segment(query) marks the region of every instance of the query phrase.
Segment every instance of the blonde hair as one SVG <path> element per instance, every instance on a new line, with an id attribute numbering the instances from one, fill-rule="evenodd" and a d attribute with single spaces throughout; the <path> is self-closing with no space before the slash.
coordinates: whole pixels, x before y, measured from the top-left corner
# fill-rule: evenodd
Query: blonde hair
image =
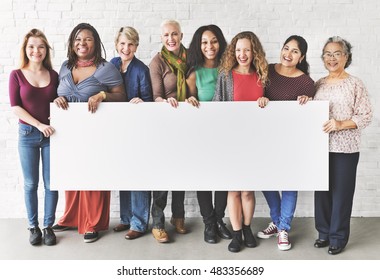
<path id="1" fill-rule="evenodd" d="M 29 61 L 29 59 L 27 56 L 26 52 L 26 48 L 29 38 L 33 37 L 41 39 L 45 45 L 46 49 L 46 55 L 43 61 L 43 66 L 48 70 L 52 70 L 51 54 L 50 50 L 52 49 L 48 42 L 48 41 L 45 35 L 41 30 L 33 28 L 24 37 L 22 45 L 20 51 L 20 69 L 21 69 L 28 65 Z"/>
<path id="2" fill-rule="evenodd" d="M 247 39 L 251 42 L 253 57 L 252 65 L 258 76 L 263 86 L 265 86 L 268 80 L 268 63 L 265 57 L 265 52 L 257 36 L 252 32 L 248 31 L 244 31 L 237 34 L 231 41 L 223 55 L 222 58 L 219 69 L 219 72 L 225 72 L 226 74 L 236 66 L 238 65 L 235 52 L 237 41 L 241 39 Z"/>
<path id="3" fill-rule="evenodd" d="M 139 35 L 136 29 L 132 27 L 128 26 L 124 26 L 126 27 L 121 27 L 117 33 L 115 39 L 115 47 L 117 47 L 118 42 L 121 35 L 127 36 L 126 37 L 127 39 L 131 41 L 137 46 L 139 45 Z"/>
<path id="4" fill-rule="evenodd" d="M 161 30 L 162 30 L 164 26 L 168 25 L 172 25 L 176 26 L 177 30 L 178 28 L 179 33 L 182 33 L 181 28 L 181 27 L 178 21 L 171 19 L 167 19 L 169 20 L 164 20 L 161 24 Z"/>

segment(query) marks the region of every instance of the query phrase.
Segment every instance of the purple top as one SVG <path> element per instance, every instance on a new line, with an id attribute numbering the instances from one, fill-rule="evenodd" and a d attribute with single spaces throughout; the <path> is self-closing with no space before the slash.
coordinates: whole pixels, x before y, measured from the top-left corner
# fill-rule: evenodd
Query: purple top
<path id="1" fill-rule="evenodd" d="M 269 76 L 269 82 L 266 87 L 264 96 L 268 98 L 269 100 L 274 101 L 297 100 L 297 97 L 300 96 L 305 95 L 310 97 L 314 97 L 316 91 L 315 89 L 314 82 L 308 75 L 304 74 L 300 76 L 296 77 L 287 77 L 279 74 L 275 69 L 275 64 L 270 64 L 268 76 Z"/>
<path id="2" fill-rule="evenodd" d="M 45 87 L 35 87 L 29 83 L 20 69 L 12 71 L 10 75 L 9 82 L 9 86 L 10 106 L 19 106 L 26 110 L 29 114 L 40 122 L 46 124 L 50 123 L 49 119 L 50 115 L 50 102 L 53 102 L 57 95 L 58 79 L 58 75 L 56 71 L 52 70 L 49 71 L 50 77 L 50 83 Z M 20 119 L 19 122 L 21 123 L 28 124 Z"/>

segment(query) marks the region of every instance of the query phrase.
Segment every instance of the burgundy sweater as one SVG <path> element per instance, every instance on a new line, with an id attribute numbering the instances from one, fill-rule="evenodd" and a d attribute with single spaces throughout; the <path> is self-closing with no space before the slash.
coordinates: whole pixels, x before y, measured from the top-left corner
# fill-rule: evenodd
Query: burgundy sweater
<path id="1" fill-rule="evenodd" d="M 283 76 L 277 73 L 274 66 L 276 64 L 269 64 L 269 82 L 266 87 L 264 96 L 268 98 L 269 100 L 274 101 L 297 100 L 297 96 L 305 95 L 313 98 L 316 92 L 314 82 L 308 75 L 304 74 L 300 76 L 296 77 L 289 77 Z"/>

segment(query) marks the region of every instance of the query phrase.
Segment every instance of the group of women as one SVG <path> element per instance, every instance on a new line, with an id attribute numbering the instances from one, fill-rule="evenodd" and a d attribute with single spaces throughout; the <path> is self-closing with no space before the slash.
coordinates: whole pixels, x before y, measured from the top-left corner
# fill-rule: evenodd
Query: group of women
<path id="1" fill-rule="evenodd" d="M 102 56 L 102 44 L 98 33 L 94 27 L 86 23 L 79 24 L 72 30 L 68 42 L 67 60 L 63 63 L 58 75 L 52 68 L 50 46 L 44 34 L 39 30 L 33 29 L 25 35 L 21 51 L 21 64 L 19 69 L 12 71 L 9 82 L 10 103 L 19 120 L 19 153 L 24 179 L 25 198 L 30 234 L 29 240 L 32 245 L 43 243 L 47 245 L 56 245 L 56 232 L 76 227 L 86 243 L 98 240 L 100 231 L 108 230 L 110 211 L 110 191 L 65 191 L 65 213 L 54 226 L 58 192 L 50 190 L 49 157 L 49 137 L 56 131 L 49 125 L 49 103 L 53 102 L 60 108 L 67 110 L 71 102 L 87 102 L 89 112 L 95 113 L 101 102 L 165 102 L 174 107 L 185 101 L 197 107 L 203 102 L 240 101 L 254 101 L 263 109 L 272 100 L 297 100 L 301 106 L 312 100 L 330 100 L 330 118 L 320 127 L 329 134 L 330 144 L 329 162 L 330 180 L 329 191 L 315 191 L 315 226 L 318 232 L 318 238 L 313 245 L 317 248 L 329 246 L 328 253 L 337 254 L 343 250 L 348 242 L 350 230 L 350 219 L 354 194 L 361 132 L 371 122 L 372 110 L 367 91 L 362 81 L 344 71 L 352 61 L 351 45 L 345 40 L 336 36 L 329 38 L 322 49 L 322 60 L 329 74 L 315 83 L 309 76 L 309 65 L 307 61 L 307 42 L 300 36 L 292 35 L 282 45 L 279 63 L 268 64 L 263 47 L 258 37 L 251 31 L 239 32 L 228 44 L 220 28 L 215 25 L 202 26 L 196 30 L 188 49 L 182 43 L 183 34 L 179 23 L 174 20 L 165 20 L 161 26 L 162 49 L 153 58 L 148 67 L 134 55 L 140 42 L 138 33 L 133 27 L 123 27 L 116 33 L 115 46 L 119 56 L 108 62 Z M 217 243 L 218 238 L 231 239 L 227 249 L 231 252 L 239 252 L 243 245 L 250 248 L 258 246 L 251 227 L 255 206 L 255 193 L 251 191 L 198 191 L 197 196 L 204 225 L 204 240 L 208 243 Z M 152 215 L 152 234 L 157 241 L 162 243 L 169 242 L 170 238 L 165 228 L 165 211 L 169 191 L 155 190 L 151 191 L 120 191 L 120 223 L 113 230 L 117 232 L 127 230 L 125 239 L 135 239 L 145 235 Z M 257 237 L 266 239 L 277 235 L 277 245 L 280 250 L 290 250 L 291 244 L 289 234 L 296 207 L 297 191 L 264 191 L 264 195 L 270 209 L 271 221 L 267 228 L 257 233 Z M 185 218 L 184 191 L 171 191 L 172 216 L 170 222 L 178 233 L 186 233 Z M 39 228 L 37 195 L 40 157 L 42 157 L 42 170 L 45 192 L 43 234 Z M 223 220 L 227 208 L 232 230 L 230 231 Z"/>

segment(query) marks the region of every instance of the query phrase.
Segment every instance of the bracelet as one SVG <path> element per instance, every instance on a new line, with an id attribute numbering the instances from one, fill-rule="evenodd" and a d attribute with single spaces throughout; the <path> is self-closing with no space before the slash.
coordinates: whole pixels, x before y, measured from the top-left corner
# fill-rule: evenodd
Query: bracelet
<path id="1" fill-rule="evenodd" d="M 103 100 L 103 102 L 106 98 L 106 92 L 104 91 L 100 91 L 100 94 L 102 94 Z"/>

